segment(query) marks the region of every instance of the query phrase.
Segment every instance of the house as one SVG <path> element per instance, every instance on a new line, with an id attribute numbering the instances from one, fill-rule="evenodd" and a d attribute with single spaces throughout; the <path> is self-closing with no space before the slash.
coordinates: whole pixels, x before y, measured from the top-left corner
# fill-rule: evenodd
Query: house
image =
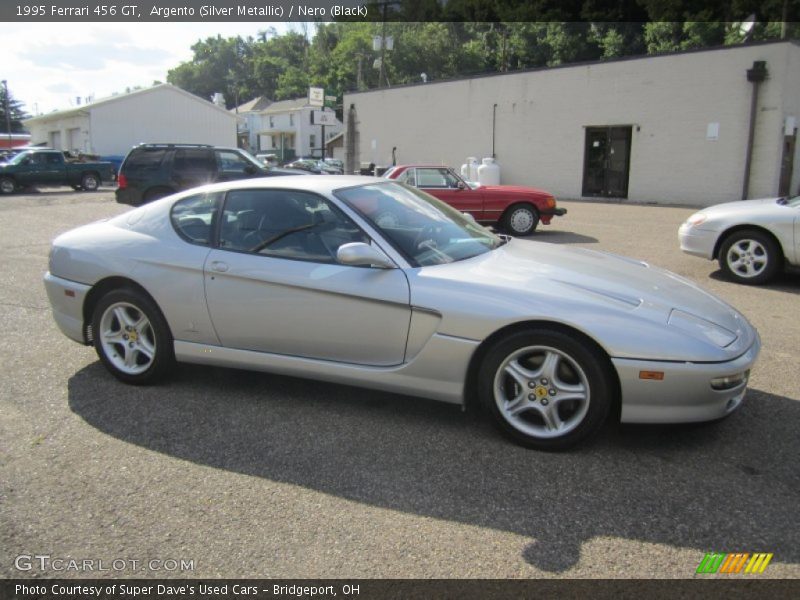
<path id="1" fill-rule="evenodd" d="M 542 187 L 565 199 L 616 199 L 624 201 L 704 206 L 733 200 L 798 193 L 800 185 L 800 151 L 796 143 L 800 101 L 800 44 L 795 41 L 758 43 L 538 69 L 348 93 L 344 97 L 346 170 L 351 173 L 360 163 L 391 164 L 393 146 L 403 162 L 448 164 L 458 169 L 468 156 L 495 157 L 501 168 L 501 183 Z"/>
<path id="2" fill-rule="evenodd" d="M 237 117 L 224 108 L 170 84 L 159 84 L 151 87 L 113 96 L 83 105 L 34 117 L 24 121 L 25 126 L 31 133 L 31 144 L 44 144 L 52 148 L 106 156 L 124 156 L 135 144 L 151 142 L 199 143 L 235 147 Z"/>
<path id="3" fill-rule="evenodd" d="M 247 137 L 250 153 L 265 152 L 276 154 L 281 162 L 286 162 L 298 157 L 324 157 L 325 142 L 343 131 L 343 124 L 336 117 L 333 110 L 310 106 L 306 97 L 274 102 L 265 105 L 266 99 L 255 99 L 234 109 L 245 125 L 240 125 L 240 139 Z"/>

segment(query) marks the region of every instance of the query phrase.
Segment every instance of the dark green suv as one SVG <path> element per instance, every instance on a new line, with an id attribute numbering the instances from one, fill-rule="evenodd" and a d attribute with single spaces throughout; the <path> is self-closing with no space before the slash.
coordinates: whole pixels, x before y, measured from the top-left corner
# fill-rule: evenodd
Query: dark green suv
<path id="1" fill-rule="evenodd" d="M 132 148 L 120 166 L 116 196 L 117 202 L 137 206 L 180 191 L 208 183 L 258 177 L 285 175 L 304 175 L 302 171 L 287 169 L 267 168 L 246 152 L 240 149 L 194 144 L 141 144 Z"/>

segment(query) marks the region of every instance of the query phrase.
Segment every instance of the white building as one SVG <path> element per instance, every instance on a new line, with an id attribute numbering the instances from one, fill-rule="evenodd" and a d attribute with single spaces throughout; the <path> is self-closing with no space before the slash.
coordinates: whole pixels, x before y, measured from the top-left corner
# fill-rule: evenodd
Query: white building
<path id="1" fill-rule="evenodd" d="M 565 66 L 345 94 L 347 172 L 355 171 L 360 163 L 391 164 L 393 147 L 397 147 L 397 163 L 442 163 L 458 168 L 470 156 L 490 158 L 494 152 L 501 167 L 502 183 L 542 187 L 565 199 L 617 198 L 640 202 L 706 205 L 739 199 L 798 193 L 800 185 L 800 154 L 796 143 L 800 101 L 800 44 L 789 41 L 738 46 Z"/>
<path id="2" fill-rule="evenodd" d="M 236 147 L 236 116 L 225 109 L 170 84 L 160 84 L 152 87 L 114 96 L 69 109 L 36 116 L 23 122 L 31 134 L 31 144 L 44 144 L 53 148 L 107 156 L 125 156 L 132 146 L 141 143 L 199 143 Z"/>
<path id="3" fill-rule="evenodd" d="M 324 109 L 310 106 L 307 98 L 301 98 L 274 102 L 264 106 L 265 98 L 253 100 L 236 108 L 240 121 L 240 140 L 247 138 L 252 153 L 263 152 L 276 154 L 282 163 L 297 157 L 323 157 L 325 143 L 343 131 L 343 124 L 335 117 L 335 113 L 329 108 Z"/>

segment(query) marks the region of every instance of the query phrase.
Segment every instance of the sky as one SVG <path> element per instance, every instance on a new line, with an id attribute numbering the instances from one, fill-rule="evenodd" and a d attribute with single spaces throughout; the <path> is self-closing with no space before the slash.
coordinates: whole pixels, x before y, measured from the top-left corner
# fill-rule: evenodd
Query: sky
<path id="1" fill-rule="evenodd" d="M 98 100 L 137 86 L 149 87 L 156 80 L 166 82 L 167 71 L 192 58 L 191 46 L 198 40 L 219 34 L 226 37 L 255 35 L 272 26 L 281 34 L 289 28 L 300 28 L 300 23 L 187 23 L 179 22 L 159 23 L 11 23 L 5 22 L 0 40 L 0 80 L 7 80 L 11 97 L 25 104 L 23 108 L 30 116 L 76 106 L 76 97 L 85 98 L 91 96 Z"/>

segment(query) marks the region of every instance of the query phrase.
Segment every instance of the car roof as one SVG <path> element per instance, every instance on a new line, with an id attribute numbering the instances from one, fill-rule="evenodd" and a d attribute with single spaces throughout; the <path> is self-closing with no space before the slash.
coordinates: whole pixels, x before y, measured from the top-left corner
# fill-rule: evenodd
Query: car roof
<path id="1" fill-rule="evenodd" d="M 288 189 L 306 191 L 323 194 L 330 194 L 335 190 L 374 183 L 387 184 L 387 179 L 377 177 L 353 175 L 321 175 L 309 177 L 290 176 L 278 176 L 253 178 L 209 184 L 200 188 L 194 188 L 181 193 L 181 197 L 203 192 L 209 192 L 248 189 Z"/>

